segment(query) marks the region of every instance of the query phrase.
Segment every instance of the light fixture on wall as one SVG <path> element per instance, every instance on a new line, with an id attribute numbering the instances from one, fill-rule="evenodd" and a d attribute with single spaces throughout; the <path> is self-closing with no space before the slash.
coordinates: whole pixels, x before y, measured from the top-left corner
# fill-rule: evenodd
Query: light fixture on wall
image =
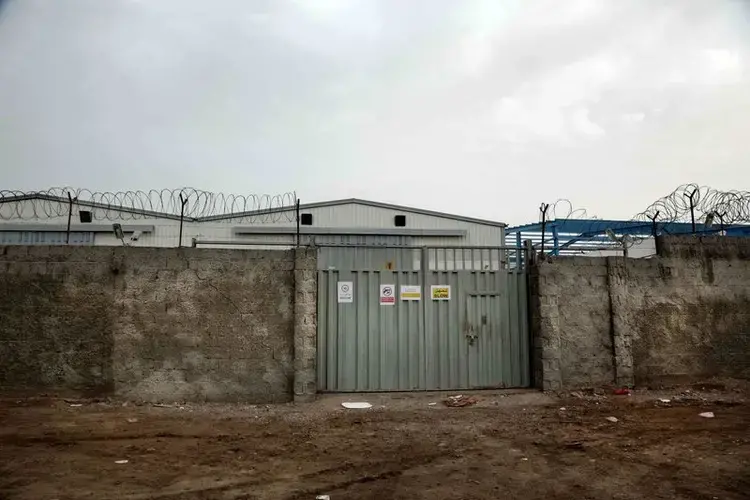
<path id="1" fill-rule="evenodd" d="M 121 226 L 119 223 L 115 223 L 112 225 L 115 237 L 118 239 L 125 245 L 124 238 L 124 234 Z"/>
<path id="2" fill-rule="evenodd" d="M 139 230 L 133 232 L 130 238 L 128 243 L 125 242 L 124 237 L 124 232 L 121 225 L 118 223 L 113 223 L 113 230 L 116 238 L 122 242 L 123 246 L 129 246 L 140 238 L 143 232 Z"/>

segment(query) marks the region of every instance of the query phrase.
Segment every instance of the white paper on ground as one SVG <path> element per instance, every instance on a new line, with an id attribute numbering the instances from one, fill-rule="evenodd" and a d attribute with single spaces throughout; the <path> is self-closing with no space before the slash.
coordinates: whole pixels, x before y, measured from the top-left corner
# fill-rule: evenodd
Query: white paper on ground
<path id="1" fill-rule="evenodd" d="M 343 402 L 342 406 L 348 409 L 363 409 L 370 408 L 373 406 L 369 403 L 365 402 Z"/>

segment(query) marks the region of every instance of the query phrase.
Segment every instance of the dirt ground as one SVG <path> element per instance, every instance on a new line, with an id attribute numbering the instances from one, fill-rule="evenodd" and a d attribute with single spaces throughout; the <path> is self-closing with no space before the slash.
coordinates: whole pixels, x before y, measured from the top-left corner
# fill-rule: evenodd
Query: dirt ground
<path id="1" fill-rule="evenodd" d="M 326 493 L 332 500 L 355 499 L 593 499 L 608 498 L 731 499 L 750 498 L 750 393 L 745 385 L 702 385 L 659 392 L 637 391 L 631 396 L 588 393 L 549 395 L 529 391 L 472 393 L 480 400 L 476 405 L 453 409 L 442 404 L 449 394 L 418 394 L 326 396 L 309 405 L 252 406 L 248 405 L 189 405 L 165 407 L 108 401 L 3 398 L 0 402 L 0 499 L 311 499 Z M 342 409 L 341 401 L 371 401 L 371 410 Z M 712 411 L 716 418 L 701 418 L 698 413 Z"/>

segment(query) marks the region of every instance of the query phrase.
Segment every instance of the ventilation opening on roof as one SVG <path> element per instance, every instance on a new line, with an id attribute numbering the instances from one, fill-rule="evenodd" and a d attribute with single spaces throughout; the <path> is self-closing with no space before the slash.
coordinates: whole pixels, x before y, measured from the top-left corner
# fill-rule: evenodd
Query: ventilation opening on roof
<path id="1" fill-rule="evenodd" d="M 404 215 L 396 215 L 394 218 L 394 225 L 397 227 L 405 227 L 406 225 L 406 216 Z"/>
<path id="2" fill-rule="evenodd" d="M 79 211 L 79 218 L 81 223 L 91 223 L 92 221 L 92 212 L 90 211 Z"/>
<path id="3" fill-rule="evenodd" d="M 310 226 L 313 225 L 313 215 L 310 213 L 302 213 L 300 216 L 300 224 L 302 225 L 306 225 Z"/>

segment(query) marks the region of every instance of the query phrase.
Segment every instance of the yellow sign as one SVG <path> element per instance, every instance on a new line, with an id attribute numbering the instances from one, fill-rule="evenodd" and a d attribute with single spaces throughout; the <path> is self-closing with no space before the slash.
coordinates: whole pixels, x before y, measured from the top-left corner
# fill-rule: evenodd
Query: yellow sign
<path id="1" fill-rule="evenodd" d="M 431 288 L 431 292 L 432 300 L 450 300 L 451 291 L 451 287 L 448 285 L 432 285 Z"/>
<path id="2" fill-rule="evenodd" d="M 401 287 L 400 294 L 401 300 L 408 301 L 412 300 L 415 301 L 419 301 L 421 298 L 421 287 L 412 285 L 402 285 Z"/>

